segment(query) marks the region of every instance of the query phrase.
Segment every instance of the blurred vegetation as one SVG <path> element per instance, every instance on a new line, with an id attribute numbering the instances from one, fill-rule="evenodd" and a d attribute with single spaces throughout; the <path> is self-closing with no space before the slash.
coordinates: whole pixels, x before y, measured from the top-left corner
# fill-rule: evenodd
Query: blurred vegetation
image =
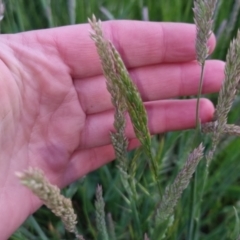
<path id="1" fill-rule="evenodd" d="M 159 0 L 69 0 L 5 0 L 5 15 L 1 25 L 1 33 L 14 33 L 36 29 L 54 27 L 78 23 L 86 23 L 88 17 L 94 13 L 96 17 L 103 20 L 120 19 L 181 22 L 193 23 L 192 1 L 176 0 L 163 1 Z M 197 214 L 194 215 L 200 218 L 191 219 L 193 209 L 191 195 L 192 185 L 185 191 L 182 199 L 175 212 L 175 220 L 166 235 L 166 239 L 187 239 L 191 240 L 200 239 L 212 240 L 227 239 L 236 239 L 239 233 L 238 218 L 240 211 L 240 153 L 239 149 L 240 140 L 232 137 L 223 139 L 219 146 L 218 151 L 211 166 L 209 179 L 206 184 L 205 193 Z M 94 208 L 95 190 L 98 183 L 103 186 L 106 213 L 111 213 L 115 226 L 117 239 L 139 239 L 139 230 L 123 199 L 124 193 L 120 180 L 119 174 L 114 162 L 90 174 L 84 179 L 74 183 L 62 191 L 66 196 L 73 198 L 73 203 L 78 215 L 79 222 L 78 227 L 80 232 L 88 239 L 98 239 L 96 228 Z M 192 130 L 183 132 L 170 132 L 153 138 L 152 149 L 161 167 L 161 180 L 164 187 L 172 181 L 183 165 L 190 150 L 192 138 Z M 29 239 L 33 240 L 42 239 L 74 239 L 70 234 L 66 233 L 61 222 L 43 206 L 39 211 L 28 219 L 11 238 L 11 240 Z M 239 1 L 230 0 L 226 1 L 220 0 L 218 9 L 215 15 L 215 31 L 218 41 L 215 53 L 210 57 L 224 60 L 229 43 L 235 34 L 240 24 L 239 11 Z M 147 185 L 152 174 L 140 161 L 145 157 L 142 153 L 140 158 L 136 157 L 137 175 L 142 184 L 151 195 L 141 194 L 141 202 L 138 209 L 141 225 L 141 232 L 144 233 L 148 231 L 146 222 L 152 202 L 148 199 L 156 197 L 152 187 Z M 240 97 L 237 97 L 229 117 L 229 122 L 240 123 Z M 195 183 L 198 189 L 202 188 L 204 162 L 199 167 L 198 174 Z M 129 153 L 129 158 L 140 155 L 141 149 L 134 152 Z M 194 221 L 194 228 L 190 234 L 190 221 Z M 217 95 L 211 95 L 210 97 L 214 102 Z M 210 141 L 205 137 L 205 145 Z"/>

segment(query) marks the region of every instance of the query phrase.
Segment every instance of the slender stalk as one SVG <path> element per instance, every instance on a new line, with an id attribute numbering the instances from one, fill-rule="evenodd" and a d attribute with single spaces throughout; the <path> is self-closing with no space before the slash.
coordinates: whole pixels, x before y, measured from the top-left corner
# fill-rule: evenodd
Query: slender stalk
<path id="1" fill-rule="evenodd" d="M 201 70 L 200 81 L 198 89 L 197 101 L 196 110 L 196 126 L 197 132 L 201 132 L 200 131 L 201 124 L 199 111 L 200 103 L 200 99 L 202 92 L 203 82 L 204 72 L 205 64 L 205 60 L 201 66 Z"/>
<path id="2" fill-rule="evenodd" d="M 1 23 L 4 17 L 5 10 L 5 6 L 3 2 L 3 0 L 0 0 L 0 34 L 1 32 Z"/>
<path id="3" fill-rule="evenodd" d="M 70 24 L 75 24 L 76 22 L 76 0 L 68 0 L 67 5 L 68 3 L 68 8 L 69 16 Z"/>
<path id="4" fill-rule="evenodd" d="M 191 208 L 190 215 L 190 221 L 188 237 L 190 239 L 194 239 L 194 235 L 195 221 L 194 221 L 196 213 L 196 207 L 197 191 L 197 181 L 198 179 L 197 168 L 194 174 L 194 178 L 192 183 L 191 194 L 192 200 L 191 198 L 191 203 L 190 210 Z"/>
<path id="5" fill-rule="evenodd" d="M 199 85 L 198 92 L 196 110 L 196 128 L 195 139 L 194 144 L 197 144 L 201 135 L 200 126 L 201 128 L 201 121 L 199 112 L 200 106 L 200 99 L 202 91 L 204 75 L 205 62 L 209 54 L 209 51 L 207 43 L 212 33 L 213 20 L 212 20 L 216 6 L 217 0 L 194 0 L 194 6 L 193 10 L 194 14 L 194 20 L 197 28 L 196 41 L 195 47 L 196 49 L 197 60 L 201 67 L 201 72 Z M 191 194 L 192 202 L 190 209 L 190 220 L 188 236 L 189 239 L 194 239 L 194 233 L 195 223 L 194 221 L 196 213 L 196 209 L 199 205 L 197 202 L 197 172 L 195 172 L 194 177 Z"/>

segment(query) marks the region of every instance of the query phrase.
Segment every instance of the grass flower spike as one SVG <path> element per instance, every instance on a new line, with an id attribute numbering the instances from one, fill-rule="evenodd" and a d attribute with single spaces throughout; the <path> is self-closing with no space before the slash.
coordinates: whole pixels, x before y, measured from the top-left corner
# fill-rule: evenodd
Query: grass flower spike
<path id="1" fill-rule="evenodd" d="M 198 61 L 201 67 L 201 73 L 198 94 L 196 112 L 196 125 L 198 129 L 199 127 L 199 111 L 200 97 L 202 90 L 203 82 L 203 78 L 205 62 L 206 58 L 208 57 L 209 51 L 207 44 L 208 40 L 210 37 L 212 33 L 212 29 L 213 21 L 212 19 L 214 12 L 216 6 L 217 0 L 195 0 L 194 2 L 194 6 L 193 10 L 194 14 L 194 20 L 196 25 L 197 31 L 195 48 L 196 48 L 197 61 Z"/>
<path id="2" fill-rule="evenodd" d="M 127 162 L 126 155 L 128 143 L 124 132 L 126 123 L 125 118 L 126 106 L 125 101 L 117 84 L 116 83 L 118 77 L 117 74 L 113 59 L 112 53 L 110 49 L 110 43 L 105 40 L 101 29 L 100 22 L 96 22 L 94 15 L 93 20 L 89 20 L 92 27 L 95 32 L 91 34 L 92 39 L 94 40 L 98 50 L 102 63 L 104 73 L 107 80 L 106 85 L 107 83 L 107 88 L 111 96 L 112 103 L 115 108 L 114 126 L 117 132 L 110 134 L 113 146 L 114 146 L 116 157 L 118 160 L 120 169 L 125 172 L 127 168 Z"/>
<path id="3" fill-rule="evenodd" d="M 228 112 L 229 112 L 235 97 L 237 90 L 237 86 L 240 80 L 240 31 L 238 31 L 236 39 L 235 39 L 231 42 L 229 50 L 226 58 L 225 75 L 225 79 L 223 83 L 222 87 L 219 93 L 218 102 L 217 104 L 215 116 L 218 121 L 218 129 L 221 133 L 222 131 L 222 127 L 226 125 Z"/>
<path id="4" fill-rule="evenodd" d="M 212 139 L 213 143 L 212 144 L 212 149 L 209 155 L 208 159 L 211 159 L 222 134 L 227 133 L 234 135 L 238 135 L 239 131 L 239 126 L 227 125 L 227 116 L 230 110 L 236 94 L 238 85 L 240 80 L 240 31 L 238 31 L 236 39 L 231 42 L 227 55 L 226 59 L 225 72 L 225 79 L 223 83 L 218 97 L 218 101 L 215 112 L 215 121 L 212 125 L 213 136 Z M 204 124 L 205 132 L 209 128 L 209 124 L 206 124 L 206 128 Z"/>
<path id="5" fill-rule="evenodd" d="M 204 65 L 205 63 L 206 58 L 208 57 L 209 51 L 207 44 L 208 40 L 210 37 L 212 33 L 212 29 L 213 21 L 212 19 L 214 12 L 216 6 L 217 0 L 195 0 L 194 3 L 194 9 L 193 7 L 194 15 L 194 19 L 197 29 L 196 45 L 197 61 L 198 61 L 200 65 Z"/>
<path id="6" fill-rule="evenodd" d="M 192 176 L 196 169 L 199 162 L 202 159 L 203 155 L 203 151 L 204 149 L 201 143 L 189 156 L 182 170 L 179 172 L 174 181 L 171 185 L 167 187 L 159 205 L 156 212 L 156 224 L 160 224 L 169 218 L 173 213 L 175 207 L 182 194 L 183 190 L 186 189 L 189 183 Z"/>
<path id="7" fill-rule="evenodd" d="M 109 239 L 106 225 L 105 216 L 104 207 L 105 205 L 104 200 L 102 196 L 102 188 L 99 184 L 96 191 L 96 199 L 95 203 L 96 213 L 96 218 L 97 228 L 101 237 L 102 240 L 107 240 Z"/>
<path id="8" fill-rule="evenodd" d="M 22 173 L 17 173 L 18 178 L 19 177 L 22 184 L 30 189 L 34 194 L 40 198 L 43 202 L 56 216 L 60 217 L 67 231 L 74 233 L 78 239 L 84 239 L 78 235 L 76 228 L 77 220 L 77 216 L 74 211 L 71 200 L 67 198 L 60 194 L 60 189 L 56 186 L 52 185 L 46 178 L 41 170 L 37 169 L 30 168 Z"/>
<path id="9" fill-rule="evenodd" d="M 116 240 L 115 230 L 115 226 L 113 221 L 111 213 L 108 213 L 107 216 L 108 228 L 109 236 L 111 240 Z"/>
<path id="10" fill-rule="evenodd" d="M 147 128 L 147 115 L 140 96 L 135 86 L 131 80 L 127 70 L 119 54 L 115 48 L 112 43 L 105 39 L 101 27 L 101 22 L 96 20 L 94 16 L 92 20 L 88 20 L 95 33 L 91 33 L 91 37 L 95 42 L 99 55 L 101 59 L 104 74 L 107 80 L 107 86 L 110 93 L 113 93 L 112 88 L 117 88 L 117 91 L 120 91 L 119 95 L 123 96 L 121 100 L 123 106 L 126 106 L 133 123 L 135 132 L 137 136 L 141 143 L 149 144 L 150 138 L 150 134 Z M 113 102 L 114 106 L 116 104 L 114 100 Z"/>

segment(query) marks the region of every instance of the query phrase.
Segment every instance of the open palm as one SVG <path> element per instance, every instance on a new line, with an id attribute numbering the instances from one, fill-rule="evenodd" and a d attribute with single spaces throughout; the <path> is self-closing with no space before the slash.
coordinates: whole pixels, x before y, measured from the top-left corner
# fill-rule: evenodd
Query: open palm
<path id="1" fill-rule="evenodd" d="M 89 37 L 89 24 L 30 32 L 13 35 L 2 35 L 0 39 L 0 69 L 1 73 L 0 82 L 0 117 L 1 121 L 0 130 L 0 229 L 3 239 L 7 238 L 25 219 L 42 204 L 28 189 L 20 185 L 15 173 L 26 169 L 31 166 L 42 169 L 51 182 L 62 187 L 93 170 L 114 159 L 114 152 L 110 142 L 109 133 L 113 128 L 113 110 L 102 73 L 100 63 L 94 44 Z M 180 96 L 197 94 L 200 69 L 195 60 L 195 26 L 186 24 L 166 24 L 129 21 L 111 21 L 102 24 L 107 38 L 111 40 L 119 51 L 140 91 L 146 106 L 149 117 L 149 127 L 152 134 L 166 131 L 184 129 L 194 127 L 196 100 L 181 100 L 173 99 Z M 205 93 L 218 91 L 223 79 L 223 63 L 219 61 L 207 61 L 203 90 Z M 201 121 L 211 121 L 214 109 L 210 101 L 202 98 L 200 113 Z M 134 148 L 139 144 L 135 138 L 132 126 L 128 120 L 126 134 L 130 141 L 130 148 Z M 213 36 L 208 44 L 211 50 L 215 47 Z"/>

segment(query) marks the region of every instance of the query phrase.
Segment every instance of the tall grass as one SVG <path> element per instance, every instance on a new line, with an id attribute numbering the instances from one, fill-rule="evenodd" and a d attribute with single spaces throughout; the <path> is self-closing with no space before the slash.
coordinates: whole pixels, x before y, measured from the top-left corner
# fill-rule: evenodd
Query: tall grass
<path id="1" fill-rule="evenodd" d="M 166 199 L 166 193 L 176 190 L 176 178 L 180 182 L 182 172 L 186 169 L 186 163 L 192 144 L 193 130 L 182 132 L 171 132 L 153 137 L 151 144 L 151 150 L 154 156 L 154 161 L 158 163 L 158 172 L 161 177 L 160 183 L 165 192 L 159 202 L 159 194 L 156 190 L 153 174 L 146 161 L 148 154 L 140 149 L 127 154 L 126 158 L 132 159 L 125 175 L 123 171 L 119 171 L 119 161 L 114 162 L 88 175 L 83 181 L 74 183 L 62 191 L 66 196 L 72 198 L 74 206 L 81 220 L 77 225 L 78 230 L 88 239 L 98 239 L 99 230 L 104 224 L 104 230 L 102 234 L 102 239 L 106 239 L 107 232 L 111 239 L 159 239 L 165 235 L 166 239 L 215 239 L 238 239 L 239 229 L 238 229 L 240 205 L 240 188 L 239 184 L 240 174 L 240 166 L 239 162 L 240 156 L 239 148 L 240 140 L 234 137 L 220 138 L 215 152 L 214 159 L 209 167 L 209 174 L 202 194 L 202 184 L 204 180 L 205 162 L 200 162 L 194 188 L 190 187 L 185 190 L 174 210 L 167 216 L 167 220 L 156 225 L 156 214 L 163 212 L 160 208 L 171 201 Z M 132 1 L 92 0 L 88 1 L 44 0 L 29 1 L 25 0 L 7 0 L 5 17 L 2 23 L 2 32 L 7 33 L 85 22 L 92 13 L 103 20 L 114 19 L 144 19 L 143 9 L 148 12 L 149 20 L 154 21 L 170 21 L 193 22 L 192 2 L 175 0 L 165 1 L 148 1 L 136 0 Z M 39 211 L 29 218 L 10 239 L 73 239 L 72 233 L 66 233 L 61 222 L 43 206 Z M 215 52 L 211 57 L 225 60 L 226 53 L 231 39 L 235 36 L 239 23 L 237 1 L 220 1 L 214 17 L 215 21 L 214 28 L 219 41 Z M 109 216 L 101 227 L 95 220 L 95 190 L 98 184 L 102 185 L 104 196 L 102 199 L 99 188 L 97 200 L 105 202 L 104 212 Z M 232 110 L 228 115 L 228 123 L 239 123 L 240 118 L 239 99 L 238 95 L 233 103 Z M 202 201 L 197 214 L 192 215 L 193 188 L 197 193 L 197 197 L 201 196 Z M 205 136 L 204 144 L 209 152 L 211 141 L 211 136 Z M 216 104 L 218 95 L 211 95 L 210 97 Z M 129 190 L 122 186 L 126 177 Z M 100 205 L 101 219 L 103 220 L 103 209 Z M 231 26 L 227 31 L 223 26 Z M 192 227 L 191 234 L 189 230 L 189 223 Z M 210 128 L 211 132 L 215 128 Z"/>

